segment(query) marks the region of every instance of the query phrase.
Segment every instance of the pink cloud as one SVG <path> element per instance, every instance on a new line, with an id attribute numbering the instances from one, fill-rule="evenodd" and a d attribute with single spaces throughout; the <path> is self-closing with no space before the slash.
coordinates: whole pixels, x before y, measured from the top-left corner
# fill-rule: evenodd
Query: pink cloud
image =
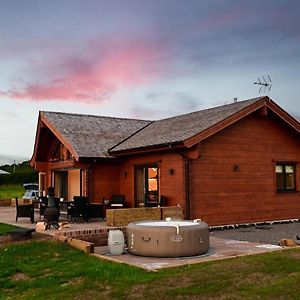
<path id="1" fill-rule="evenodd" d="M 72 83 L 61 83 L 51 82 L 45 85 L 41 84 L 33 84 L 27 86 L 21 90 L 13 89 L 5 92 L 1 92 L 0 95 L 20 100 L 42 101 L 43 100 L 57 100 L 74 101 L 91 102 L 99 100 L 106 100 L 109 96 L 114 90 L 113 87 L 97 85 L 98 86 L 91 86 L 91 89 L 86 89 L 83 85 L 76 86 Z"/>
<path id="2" fill-rule="evenodd" d="M 35 82 L 12 88 L 6 91 L 0 91 L 0 95 L 19 100 L 39 101 L 48 100 L 53 101 L 57 100 L 93 102 L 106 100 L 118 89 L 128 89 L 146 84 L 163 76 L 163 63 L 164 49 L 163 45 L 147 43 L 143 41 L 131 41 L 133 42 L 117 43 L 113 42 L 100 44 L 96 42 L 91 44 L 89 48 L 82 52 L 82 56 L 76 56 L 59 61 L 60 57 L 56 58 L 58 62 L 54 64 L 50 62 L 45 66 L 45 62 L 41 62 L 41 66 L 38 72 L 35 65 L 33 71 L 35 77 L 38 75 L 41 80 L 35 80 Z M 43 74 L 46 74 L 47 78 L 43 78 Z"/>

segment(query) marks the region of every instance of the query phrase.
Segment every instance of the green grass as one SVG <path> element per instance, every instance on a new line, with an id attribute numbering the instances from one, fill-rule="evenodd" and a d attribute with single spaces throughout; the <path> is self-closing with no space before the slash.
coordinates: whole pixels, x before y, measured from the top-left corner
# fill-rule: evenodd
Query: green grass
<path id="1" fill-rule="evenodd" d="M 10 231 L 17 228 L 17 227 L 12 225 L 0 223 L 0 236 L 2 236 L 6 234 Z"/>
<path id="2" fill-rule="evenodd" d="M 22 185 L 18 184 L 20 185 L 15 184 L 17 185 L 9 184 L 11 185 L 0 185 L 0 202 L 2 198 L 3 199 L 8 199 L 18 197 L 23 197 L 25 191 Z"/>
<path id="3" fill-rule="evenodd" d="M 122 264 L 107 262 L 85 254 L 64 244 L 51 240 L 49 241 L 33 241 L 0 247 L 0 299 L 124 299 L 254 299 L 299 299 L 300 291 L 300 249 L 295 249 L 220 261 L 210 262 L 154 272 L 147 272 L 140 269 Z"/>

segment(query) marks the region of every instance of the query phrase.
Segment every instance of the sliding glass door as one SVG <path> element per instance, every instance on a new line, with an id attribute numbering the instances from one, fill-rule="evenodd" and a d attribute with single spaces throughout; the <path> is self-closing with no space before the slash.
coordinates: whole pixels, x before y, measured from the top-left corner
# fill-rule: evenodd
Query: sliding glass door
<path id="1" fill-rule="evenodd" d="M 150 164 L 148 165 L 136 166 L 135 169 L 135 207 L 152 206 L 157 206 L 159 198 L 158 169 L 158 164 Z"/>

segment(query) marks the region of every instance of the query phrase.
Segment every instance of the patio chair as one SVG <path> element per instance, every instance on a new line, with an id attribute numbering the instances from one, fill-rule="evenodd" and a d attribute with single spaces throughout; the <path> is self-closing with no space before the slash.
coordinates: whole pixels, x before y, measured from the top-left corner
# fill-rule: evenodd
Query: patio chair
<path id="1" fill-rule="evenodd" d="M 110 208 L 121 208 L 125 207 L 125 196 L 123 195 L 112 195 L 111 201 L 110 204 Z"/>
<path id="2" fill-rule="evenodd" d="M 87 197 L 83 196 L 74 196 L 73 199 L 74 201 L 68 206 L 67 215 L 68 220 L 70 219 L 72 223 L 73 219 L 76 221 L 81 218 L 86 222 L 87 222 L 89 218 L 88 209 L 88 201 Z"/>
<path id="3" fill-rule="evenodd" d="M 22 205 L 18 203 L 18 198 L 16 198 L 16 222 L 17 222 L 19 217 L 26 217 L 30 218 L 31 223 L 34 223 L 34 207 L 33 203 L 31 204 L 22 204 Z"/>
<path id="4" fill-rule="evenodd" d="M 158 201 L 145 201 L 145 206 L 147 207 L 151 207 L 166 206 L 166 197 L 164 196 L 160 196 Z"/>

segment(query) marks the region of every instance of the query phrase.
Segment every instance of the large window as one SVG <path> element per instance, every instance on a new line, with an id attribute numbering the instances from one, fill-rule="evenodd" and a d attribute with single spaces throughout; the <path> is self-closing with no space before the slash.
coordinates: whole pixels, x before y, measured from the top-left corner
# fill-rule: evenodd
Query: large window
<path id="1" fill-rule="evenodd" d="M 296 178 L 295 173 L 295 164 L 289 163 L 277 163 L 276 166 L 276 183 L 277 191 L 280 192 L 289 192 L 296 191 L 296 187 L 295 178 Z"/>

